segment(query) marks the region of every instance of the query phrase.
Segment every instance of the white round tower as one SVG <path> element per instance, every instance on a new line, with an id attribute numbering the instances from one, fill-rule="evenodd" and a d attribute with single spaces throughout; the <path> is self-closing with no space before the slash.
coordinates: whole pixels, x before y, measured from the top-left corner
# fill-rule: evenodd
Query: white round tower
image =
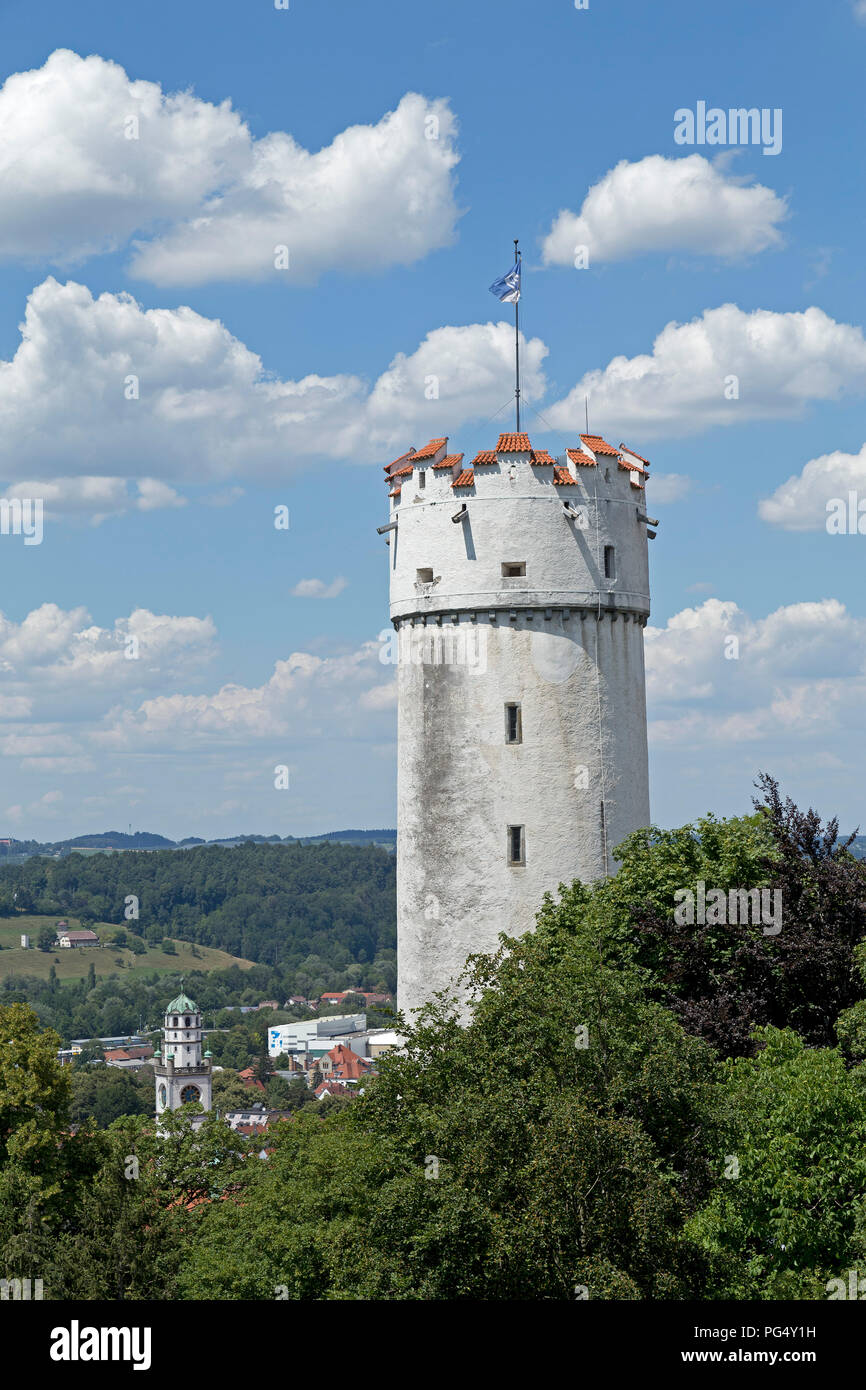
<path id="1" fill-rule="evenodd" d="M 398 1003 L 408 1016 L 435 992 L 454 983 L 471 952 L 495 950 L 499 932 L 518 936 L 533 927 L 544 893 L 576 878 L 588 883 L 614 870 L 613 848 L 630 832 L 649 823 L 643 628 L 649 615 L 648 524 L 644 496 L 647 460 L 590 434 L 558 459 L 532 447 L 527 434 L 501 434 L 495 450 L 481 453 L 465 468 L 461 454 L 449 454 L 447 438 L 435 439 L 386 466 L 392 510 L 389 525 L 391 656 L 398 668 Z"/>

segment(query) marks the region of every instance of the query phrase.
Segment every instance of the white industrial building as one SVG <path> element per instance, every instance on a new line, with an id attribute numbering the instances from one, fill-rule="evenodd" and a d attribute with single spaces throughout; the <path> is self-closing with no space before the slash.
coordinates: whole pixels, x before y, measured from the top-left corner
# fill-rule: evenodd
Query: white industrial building
<path id="1" fill-rule="evenodd" d="M 271 1057 L 296 1053 L 312 1055 L 323 1055 L 339 1041 L 351 1047 L 361 1055 L 366 1055 L 363 1050 L 366 1025 L 366 1014 L 340 1015 L 290 1023 L 272 1025 L 268 1030 L 268 1052 Z"/>

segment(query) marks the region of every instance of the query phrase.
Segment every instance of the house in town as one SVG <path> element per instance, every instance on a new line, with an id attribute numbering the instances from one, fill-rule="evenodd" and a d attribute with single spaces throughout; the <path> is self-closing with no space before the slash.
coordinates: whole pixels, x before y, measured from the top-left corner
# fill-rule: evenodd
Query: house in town
<path id="1" fill-rule="evenodd" d="M 245 1086 L 250 1087 L 257 1088 L 261 1090 L 265 1089 L 264 1084 L 255 1075 L 253 1067 L 247 1067 L 238 1073 L 238 1076 Z"/>
<path id="2" fill-rule="evenodd" d="M 342 1043 L 338 1043 L 332 1049 L 319 1059 L 316 1065 L 324 1080 L 334 1080 L 353 1085 L 370 1073 L 371 1064 L 367 1059 L 359 1057 L 357 1053 Z"/>
<path id="3" fill-rule="evenodd" d="M 103 1054 L 105 1062 L 109 1065 L 128 1070 L 137 1070 L 148 1064 L 154 1053 L 154 1047 L 148 1043 L 140 1045 L 135 1045 L 106 1049 Z"/>

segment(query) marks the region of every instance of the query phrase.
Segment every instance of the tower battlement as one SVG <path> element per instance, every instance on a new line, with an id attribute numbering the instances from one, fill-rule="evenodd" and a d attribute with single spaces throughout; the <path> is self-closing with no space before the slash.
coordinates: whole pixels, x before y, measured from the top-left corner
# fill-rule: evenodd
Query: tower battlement
<path id="1" fill-rule="evenodd" d="M 394 622 L 415 615 L 540 608 L 560 611 L 592 609 L 628 614 L 645 622 L 649 612 L 647 537 L 652 536 L 643 496 L 650 465 L 622 444 L 617 449 L 598 436 L 585 435 L 558 458 L 532 447 L 528 434 L 501 434 L 495 450 L 479 452 L 467 467 L 462 454 L 449 453 L 447 438 L 433 439 L 421 449 L 404 454 L 385 468 L 391 506 L 391 617 Z"/>

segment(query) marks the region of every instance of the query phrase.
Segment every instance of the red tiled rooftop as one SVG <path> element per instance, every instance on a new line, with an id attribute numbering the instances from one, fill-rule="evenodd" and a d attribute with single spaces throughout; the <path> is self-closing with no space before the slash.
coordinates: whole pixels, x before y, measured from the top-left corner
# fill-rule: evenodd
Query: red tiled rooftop
<path id="1" fill-rule="evenodd" d="M 501 433 L 496 448 L 497 452 L 532 452 L 528 434 L 522 433 Z"/>
<path id="2" fill-rule="evenodd" d="M 464 469 L 452 483 L 452 488 L 472 486 L 474 482 L 474 473 L 472 469 Z"/>
<path id="3" fill-rule="evenodd" d="M 414 446 L 410 446 L 410 448 L 390 463 L 385 465 L 383 471 L 388 472 L 398 463 L 402 462 L 406 458 L 415 454 Z"/>
<path id="4" fill-rule="evenodd" d="M 472 461 L 474 466 L 483 466 L 497 464 L 496 451 L 490 450 L 488 451 L 480 451 Z"/>
<path id="5" fill-rule="evenodd" d="M 617 457 L 619 452 L 600 436 L 588 434 L 581 434 L 580 439 L 595 453 L 611 455 Z"/>
<path id="6" fill-rule="evenodd" d="M 566 449 L 566 454 L 571 463 L 580 466 L 596 466 L 596 460 L 589 455 L 580 450 L 572 449 Z"/>
<path id="7" fill-rule="evenodd" d="M 567 485 L 577 486 L 576 481 L 565 467 L 555 467 L 554 472 L 553 482 L 558 485 Z"/>
<path id="8" fill-rule="evenodd" d="M 619 467 L 644 476 L 648 476 L 648 470 L 642 464 L 620 455 L 619 458 Z"/>
<path id="9" fill-rule="evenodd" d="M 650 467 L 650 461 L 644 458 L 622 442 L 618 445 L 621 450 L 625 450 L 639 460 L 648 467 Z"/>
<path id="10" fill-rule="evenodd" d="M 415 467 L 411 464 L 408 465 L 395 471 L 392 477 L 400 477 L 409 475 L 413 473 Z"/>
<path id="11" fill-rule="evenodd" d="M 532 454 L 531 463 L 534 465 L 554 465 L 554 460 L 550 455 L 547 450 L 534 450 Z"/>
<path id="12" fill-rule="evenodd" d="M 463 453 L 446 455 L 439 463 L 433 465 L 434 470 L 440 469 L 451 468 L 460 464 L 464 456 Z"/>
<path id="13" fill-rule="evenodd" d="M 417 460 L 434 456 L 443 446 L 447 446 L 448 437 L 441 437 L 432 439 L 412 456 Z"/>
<path id="14" fill-rule="evenodd" d="M 399 486 L 389 492 L 389 497 L 398 497 L 401 493 L 401 487 Z"/>

